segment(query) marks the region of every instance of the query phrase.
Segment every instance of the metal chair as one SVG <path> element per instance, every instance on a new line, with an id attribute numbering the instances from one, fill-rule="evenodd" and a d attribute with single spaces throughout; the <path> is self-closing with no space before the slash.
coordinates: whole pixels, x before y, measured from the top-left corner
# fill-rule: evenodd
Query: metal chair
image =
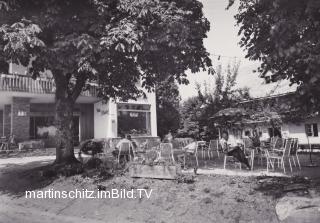
<path id="1" fill-rule="evenodd" d="M 285 174 L 286 170 L 285 167 L 285 158 L 288 157 L 289 157 L 291 148 L 292 147 L 293 139 L 290 138 L 286 140 L 284 146 L 278 149 L 276 148 L 271 151 L 266 151 L 267 155 L 267 171 L 269 171 L 269 163 L 274 170 L 275 165 L 274 161 L 278 161 L 278 167 L 282 167 Z M 292 168 L 291 161 L 289 158 L 289 163 L 291 171 L 292 173 Z"/>
<path id="2" fill-rule="evenodd" d="M 210 160 L 211 158 L 211 154 L 213 158 L 213 153 L 216 152 L 219 159 L 220 157 L 220 151 L 218 150 L 222 149 L 220 147 L 219 140 L 210 140 L 208 150 L 208 155 Z"/>
<path id="3" fill-rule="evenodd" d="M 179 155 L 178 158 L 178 160 L 183 160 L 183 165 L 185 169 L 186 166 L 186 158 L 191 156 L 195 156 L 196 161 L 196 165 L 197 169 L 199 165 L 198 158 L 198 147 L 197 142 L 194 142 L 190 143 L 186 146 L 184 148 L 184 153 Z"/>
<path id="4" fill-rule="evenodd" d="M 202 157 L 202 159 L 205 159 L 205 155 L 208 150 L 207 143 L 204 141 L 197 141 L 197 151 L 201 151 Z"/>
<path id="5" fill-rule="evenodd" d="M 170 163 L 168 164 L 175 164 L 175 162 L 173 152 L 173 148 L 172 143 L 161 143 L 160 145 L 160 149 L 159 158 L 160 160 L 165 162 L 166 164 Z"/>
<path id="6" fill-rule="evenodd" d="M 118 157 L 118 163 L 120 163 L 120 156 L 122 155 L 127 156 L 129 157 L 129 161 L 132 161 L 135 155 L 133 148 L 133 146 L 131 142 L 125 142 L 121 143 L 119 150 Z"/>
<path id="7" fill-rule="evenodd" d="M 301 168 L 300 161 L 298 156 L 299 142 L 297 138 L 295 138 L 294 140 L 293 138 L 293 143 L 290 151 L 289 160 L 292 159 L 294 165 L 296 168 L 296 163 L 295 158 L 296 158 L 299 169 L 301 170 Z"/>

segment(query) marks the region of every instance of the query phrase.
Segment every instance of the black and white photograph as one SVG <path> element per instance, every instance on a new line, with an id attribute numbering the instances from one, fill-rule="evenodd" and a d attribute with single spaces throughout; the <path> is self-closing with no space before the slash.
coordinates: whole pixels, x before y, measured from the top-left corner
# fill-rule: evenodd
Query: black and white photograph
<path id="1" fill-rule="evenodd" d="M 0 0 L 0 223 L 320 223 L 320 0 Z"/>

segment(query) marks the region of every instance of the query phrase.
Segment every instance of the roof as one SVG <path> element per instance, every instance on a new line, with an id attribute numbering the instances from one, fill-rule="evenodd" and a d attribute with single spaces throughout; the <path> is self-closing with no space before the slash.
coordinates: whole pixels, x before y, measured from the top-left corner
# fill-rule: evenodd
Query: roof
<path id="1" fill-rule="evenodd" d="M 290 80 L 280 80 L 276 82 L 272 82 L 267 84 L 264 78 L 259 77 L 259 73 L 254 73 L 253 70 L 256 70 L 259 65 L 259 63 L 254 63 L 248 65 L 240 66 L 239 74 L 237 78 L 237 86 L 240 87 L 248 87 L 249 89 L 250 94 L 252 98 L 260 98 L 276 96 L 295 92 L 297 89 L 297 85 L 291 85 Z"/>

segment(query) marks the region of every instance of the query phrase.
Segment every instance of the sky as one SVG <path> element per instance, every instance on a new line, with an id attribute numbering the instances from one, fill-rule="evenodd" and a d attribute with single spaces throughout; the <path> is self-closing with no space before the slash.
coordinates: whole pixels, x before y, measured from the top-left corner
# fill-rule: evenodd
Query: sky
<path id="1" fill-rule="evenodd" d="M 214 68 L 220 62 L 224 67 L 229 63 L 233 63 L 235 59 L 240 62 L 239 72 L 237 82 L 239 87 L 243 87 L 246 86 L 250 88 L 252 93 L 255 94 L 256 89 L 253 89 L 256 82 L 261 83 L 262 79 L 258 78 L 258 73 L 253 73 L 253 70 L 256 69 L 259 64 L 258 62 L 252 61 L 245 59 L 245 52 L 238 44 L 240 38 L 238 34 L 239 27 L 236 24 L 234 17 L 237 11 L 237 6 L 235 5 L 228 10 L 225 9 L 228 4 L 228 0 L 200 0 L 203 4 L 204 8 L 203 8 L 205 16 L 210 22 L 211 28 L 208 34 L 208 38 L 204 39 L 204 44 L 212 59 Z M 198 81 L 199 84 L 206 82 L 210 84 L 214 81 L 214 76 L 209 76 L 206 71 L 194 74 L 188 73 L 189 85 L 179 85 L 180 93 L 183 100 L 196 94 L 195 86 Z M 221 55 L 220 61 L 216 55 Z"/>

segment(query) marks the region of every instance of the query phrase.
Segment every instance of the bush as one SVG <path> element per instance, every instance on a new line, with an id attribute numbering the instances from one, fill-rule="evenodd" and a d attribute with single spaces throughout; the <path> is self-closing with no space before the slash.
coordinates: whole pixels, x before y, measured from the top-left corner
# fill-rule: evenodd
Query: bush
<path id="1" fill-rule="evenodd" d="M 80 147 L 80 151 L 85 154 L 94 156 L 95 154 L 103 152 L 103 142 L 99 141 L 95 141 L 91 139 L 82 143 Z"/>

